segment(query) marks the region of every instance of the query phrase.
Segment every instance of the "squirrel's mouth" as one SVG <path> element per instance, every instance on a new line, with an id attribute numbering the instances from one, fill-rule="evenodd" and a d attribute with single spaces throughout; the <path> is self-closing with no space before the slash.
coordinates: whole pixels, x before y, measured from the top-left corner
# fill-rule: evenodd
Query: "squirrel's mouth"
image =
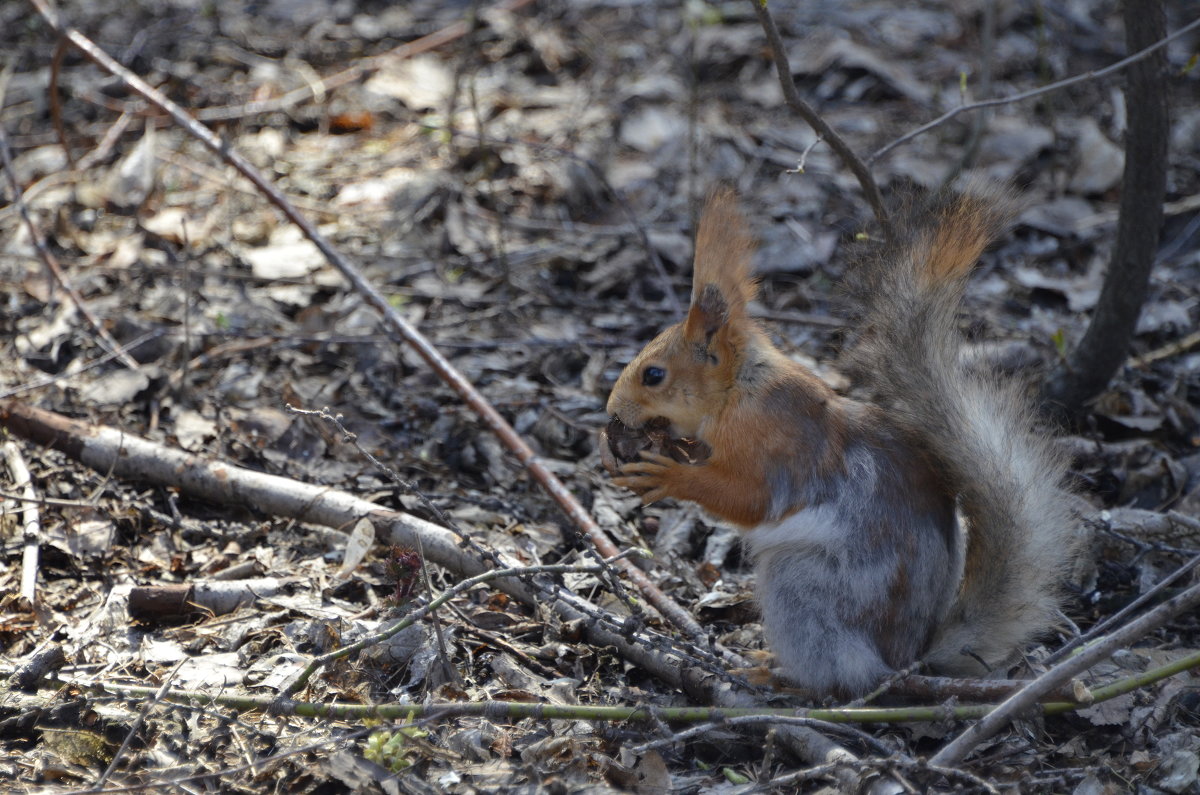
<path id="1" fill-rule="evenodd" d="M 640 452 L 647 451 L 670 457 L 681 464 L 702 464 L 711 454 L 711 448 L 702 440 L 672 437 L 670 433 L 670 421 L 664 417 L 654 417 L 637 429 L 624 424 L 618 417 L 613 417 L 600 436 L 600 451 L 602 463 L 609 472 L 616 472 L 621 464 L 640 460 Z"/>

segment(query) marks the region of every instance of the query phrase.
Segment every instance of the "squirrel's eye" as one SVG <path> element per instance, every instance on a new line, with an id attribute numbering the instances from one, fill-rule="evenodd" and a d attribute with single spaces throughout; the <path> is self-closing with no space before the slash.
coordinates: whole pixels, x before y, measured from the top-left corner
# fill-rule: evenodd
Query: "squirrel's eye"
<path id="1" fill-rule="evenodd" d="M 655 366 L 650 366 L 643 371 L 642 380 L 643 385 L 648 386 L 655 386 L 661 383 L 666 378 L 666 372 L 663 368 Z"/>

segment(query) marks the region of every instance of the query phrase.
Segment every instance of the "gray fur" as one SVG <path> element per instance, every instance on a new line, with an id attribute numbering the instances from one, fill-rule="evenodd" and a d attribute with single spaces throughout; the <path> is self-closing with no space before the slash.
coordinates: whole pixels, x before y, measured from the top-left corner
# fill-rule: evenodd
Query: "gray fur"
<path id="1" fill-rule="evenodd" d="M 963 196 L 938 194 L 908 212 L 896 243 L 865 254 L 858 268 L 857 293 L 866 308 L 864 319 L 869 330 L 850 357 L 896 427 L 908 430 L 926 447 L 957 496 L 968 537 L 967 580 L 924 657 L 936 672 L 977 675 L 989 667 L 1004 663 L 1017 649 L 1053 623 L 1059 583 L 1078 550 L 1078 534 L 1063 484 L 1065 464 L 1048 437 L 1033 434 L 1033 411 L 1020 383 L 982 368 L 965 366 L 960 360 L 961 341 L 955 320 L 963 287 L 961 280 L 932 290 L 919 288 L 915 241 L 932 240 L 939 225 L 963 217 L 962 208 L 993 237 L 1009 219 L 1014 202 L 1004 190 L 978 190 Z"/>
<path id="2" fill-rule="evenodd" d="M 888 452 L 895 448 L 871 444 L 866 440 L 857 442 L 845 452 L 847 477 L 839 478 L 838 487 L 814 488 L 832 494 L 832 499 L 799 511 L 778 522 L 758 526 L 745 539 L 755 565 L 757 588 L 767 639 L 788 681 L 816 692 L 855 695 L 868 689 L 887 673 L 916 659 L 925 647 L 953 597 L 961 566 L 961 546 L 950 509 L 932 517 L 895 501 L 895 493 L 904 487 L 903 475 Z M 901 568 L 909 586 L 905 599 L 894 599 L 891 589 Z"/>
<path id="3" fill-rule="evenodd" d="M 994 190 L 965 195 L 937 194 L 899 214 L 892 243 L 860 251 L 849 283 L 864 308 L 863 333 L 848 360 L 874 397 L 874 406 L 841 399 L 829 408 L 845 425 L 840 470 L 799 478 L 787 461 L 769 474 L 772 498 L 767 521 L 747 535 L 768 642 L 789 681 L 816 692 L 857 696 L 892 671 L 924 658 L 937 673 L 974 675 L 1006 662 L 1021 646 L 1053 623 L 1059 581 L 1077 553 L 1077 530 L 1063 486 L 1065 464 L 1050 442 L 1032 433 L 1033 413 L 1019 383 L 979 367 L 962 364 L 956 318 L 968 263 L 937 280 L 925 276 L 924 256 L 943 264 L 963 255 L 956 247 L 938 253 L 938 244 L 957 246 L 959 231 L 978 241 L 993 238 L 1008 220 L 1012 203 L 1006 192 Z"/>

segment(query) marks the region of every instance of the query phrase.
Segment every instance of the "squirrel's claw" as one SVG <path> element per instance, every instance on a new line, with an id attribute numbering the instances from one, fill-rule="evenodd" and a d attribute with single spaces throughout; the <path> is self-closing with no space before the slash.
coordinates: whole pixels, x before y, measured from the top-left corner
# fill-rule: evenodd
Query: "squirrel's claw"
<path id="1" fill-rule="evenodd" d="M 613 478 L 612 482 L 640 494 L 644 503 L 649 504 L 668 496 L 667 481 L 671 472 L 682 465 L 670 457 L 643 450 L 640 455 L 643 460 L 622 464 L 619 469 L 621 476 Z"/>
<path id="2" fill-rule="evenodd" d="M 620 471 L 658 471 L 665 468 L 670 468 L 680 465 L 673 458 L 647 450 L 639 452 L 643 461 L 629 463 L 622 466 Z"/>

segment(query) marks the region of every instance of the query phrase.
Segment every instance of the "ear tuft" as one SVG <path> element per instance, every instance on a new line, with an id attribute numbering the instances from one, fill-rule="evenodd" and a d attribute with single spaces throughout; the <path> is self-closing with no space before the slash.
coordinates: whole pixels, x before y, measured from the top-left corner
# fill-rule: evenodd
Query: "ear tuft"
<path id="1" fill-rule="evenodd" d="M 695 298 L 689 317 L 695 316 L 703 331 L 705 340 L 710 339 L 715 332 L 729 320 L 729 304 L 719 288 L 716 284 L 708 283 L 702 288 L 699 296 Z"/>
<path id="2" fill-rule="evenodd" d="M 739 208 L 736 194 L 730 187 L 720 186 L 710 192 L 697 232 L 692 298 L 692 305 L 708 315 L 708 310 L 700 305 L 706 301 L 711 303 L 715 298 L 707 296 L 711 289 L 723 302 L 722 323 L 739 319 L 744 315 L 745 304 L 757 293 L 757 285 L 750 274 L 754 242 L 746 219 Z"/>

